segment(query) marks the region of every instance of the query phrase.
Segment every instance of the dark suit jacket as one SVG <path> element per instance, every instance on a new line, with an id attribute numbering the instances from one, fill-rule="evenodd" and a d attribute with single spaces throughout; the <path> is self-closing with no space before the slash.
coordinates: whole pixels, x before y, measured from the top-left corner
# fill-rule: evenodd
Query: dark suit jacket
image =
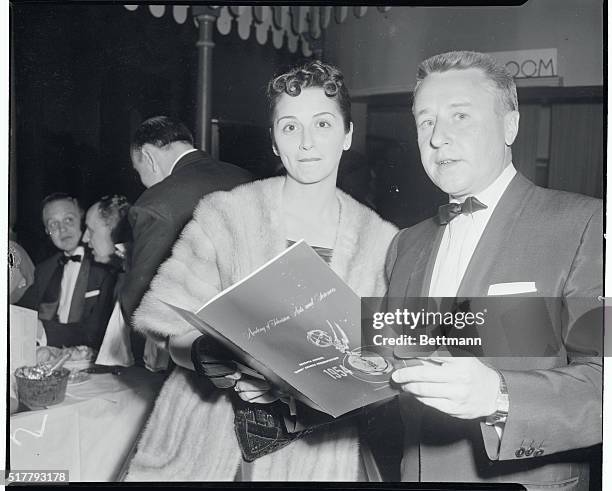
<path id="1" fill-rule="evenodd" d="M 58 265 L 58 260 L 62 253 L 59 252 L 36 266 L 34 282 L 19 302 L 21 306 L 37 310 L 45 328 L 48 346 L 67 346 L 86 345 L 98 349 L 101 344 L 114 304 L 114 290 L 116 279 L 116 273 L 110 269 L 93 261 L 91 256 L 86 250 L 81 266 L 75 287 L 67 324 L 62 324 L 57 319 L 57 305 L 51 306 L 42 303 L 43 297 L 47 288 Z"/>
<path id="2" fill-rule="evenodd" d="M 490 358 L 483 361 L 501 370 L 507 382 L 510 404 L 509 413 L 498 452 L 499 439 L 493 427 L 476 420 L 460 420 L 423 406 L 405 393 L 399 398 L 405 430 L 402 478 L 408 481 L 480 481 L 560 484 L 556 489 L 581 489 L 588 485 L 588 465 L 575 463 L 582 457 L 572 450 L 602 442 L 602 382 L 600 338 L 591 337 L 590 341 L 564 344 L 553 356 L 534 357 Z M 503 194 L 476 248 L 458 291 L 458 297 L 487 297 L 489 285 L 513 282 L 536 282 L 537 296 L 559 298 L 558 311 L 550 313 L 553 328 L 558 338 L 567 340 L 569 330 L 573 329 L 571 339 L 582 339 L 580 329 L 601 329 L 601 317 L 589 326 L 583 321 L 585 313 L 598 304 L 597 296 L 603 294 L 602 201 L 585 196 L 537 187 L 518 174 Z M 444 229 L 432 218 L 398 233 L 391 247 L 387 263 L 389 280 L 388 309 L 401 308 L 400 299 L 428 295 L 433 267 Z M 512 326 L 492 325 L 488 336 L 513 337 Z"/>
<path id="3" fill-rule="evenodd" d="M 251 173 L 236 166 L 215 160 L 203 151 L 197 150 L 182 157 L 168 177 L 145 191 L 130 209 L 129 218 L 133 236 L 130 269 L 126 275 L 120 298 L 125 320 L 129 320 L 136 309 L 161 263 L 170 256 L 172 247 L 186 223 L 191 219 L 194 209 L 201 198 L 208 193 L 220 190 L 228 190 L 252 179 Z"/>

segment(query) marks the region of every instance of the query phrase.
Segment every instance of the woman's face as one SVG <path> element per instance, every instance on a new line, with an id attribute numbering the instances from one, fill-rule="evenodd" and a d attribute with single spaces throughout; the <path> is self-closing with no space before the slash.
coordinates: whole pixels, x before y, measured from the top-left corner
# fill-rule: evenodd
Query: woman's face
<path id="1" fill-rule="evenodd" d="M 82 240 L 89 246 L 92 251 L 94 258 L 97 262 L 105 263 L 109 262 L 111 256 L 114 252 L 114 244 L 111 235 L 111 229 L 105 221 L 101 218 L 97 203 L 88 210 L 86 217 L 86 229 Z"/>
<path id="2" fill-rule="evenodd" d="M 303 90 L 298 96 L 294 97 L 284 94 L 278 99 L 275 107 L 272 132 L 274 153 L 279 156 L 290 177 L 303 184 L 310 184 L 327 180 L 336 181 L 338 167 L 343 150 L 349 150 L 352 139 L 352 123 L 348 133 L 345 133 L 343 117 L 334 98 L 327 97 L 322 88 L 312 87 Z"/>

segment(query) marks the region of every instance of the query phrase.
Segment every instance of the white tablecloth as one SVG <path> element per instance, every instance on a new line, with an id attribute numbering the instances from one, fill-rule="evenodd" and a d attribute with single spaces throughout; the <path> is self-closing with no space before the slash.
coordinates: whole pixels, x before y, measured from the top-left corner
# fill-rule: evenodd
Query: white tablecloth
<path id="1" fill-rule="evenodd" d="M 68 470 L 70 482 L 108 482 L 115 481 L 148 416 L 165 377 L 138 367 L 122 368 L 120 375 L 106 374 L 92 374 L 91 379 L 80 384 L 68 385 L 66 398 L 63 403 L 45 409 L 14 414 L 10 419 L 10 456 L 11 468 L 15 470 Z"/>

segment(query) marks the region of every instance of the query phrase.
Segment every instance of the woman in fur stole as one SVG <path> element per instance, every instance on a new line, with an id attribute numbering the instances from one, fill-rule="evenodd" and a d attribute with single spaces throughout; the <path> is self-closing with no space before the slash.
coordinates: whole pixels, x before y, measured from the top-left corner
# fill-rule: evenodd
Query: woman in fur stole
<path id="1" fill-rule="evenodd" d="M 163 387 L 129 468 L 127 481 L 197 481 L 246 480 L 353 481 L 366 479 L 361 458 L 357 425 L 351 420 L 322 426 L 311 433 L 249 463 L 243 460 L 234 427 L 234 409 L 230 400 L 231 390 L 220 390 L 196 376 L 191 356 L 192 345 L 201 335 L 163 302 L 194 311 L 219 292 L 245 277 L 284 250 L 290 242 L 303 239 L 327 259 L 330 267 L 360 296 L 383 296 L 386 290 L 384 265 L 387 248 L 398 229 L 335 187 L 341 154 L 351 146 L 353 127 L 350 114 L 350 100 L 342 75 L 335 67 L 314 61 L 274 78 L 268 86 L 273 149 L 287 171 L 287 175 L 249 183 L 228 192 L 216 192 L 202 199 L 173 249 L 172 255 L 160 268 L 134 317 L 135 328 L 168 348 L 177 366 Z M 262 408 L 277 397 L 266 383 L 235 373 L 228 377 L 239 379 L 234 388 L 243 398 Z"/>

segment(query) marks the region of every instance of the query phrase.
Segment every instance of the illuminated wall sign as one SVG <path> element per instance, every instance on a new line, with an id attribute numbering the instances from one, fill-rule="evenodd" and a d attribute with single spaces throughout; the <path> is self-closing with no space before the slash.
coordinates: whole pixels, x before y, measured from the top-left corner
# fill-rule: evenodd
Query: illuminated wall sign
<path id="1" fill-rule="evenodd" d="M 492 56 L 499 62 L 505 65 L 508 71 L 517 79 L 533 78 L 554 77 L 558 76 L 557 53 L 557 48 L 543 49 L 523 50 L 496 52 L 488 53 Z"/>

